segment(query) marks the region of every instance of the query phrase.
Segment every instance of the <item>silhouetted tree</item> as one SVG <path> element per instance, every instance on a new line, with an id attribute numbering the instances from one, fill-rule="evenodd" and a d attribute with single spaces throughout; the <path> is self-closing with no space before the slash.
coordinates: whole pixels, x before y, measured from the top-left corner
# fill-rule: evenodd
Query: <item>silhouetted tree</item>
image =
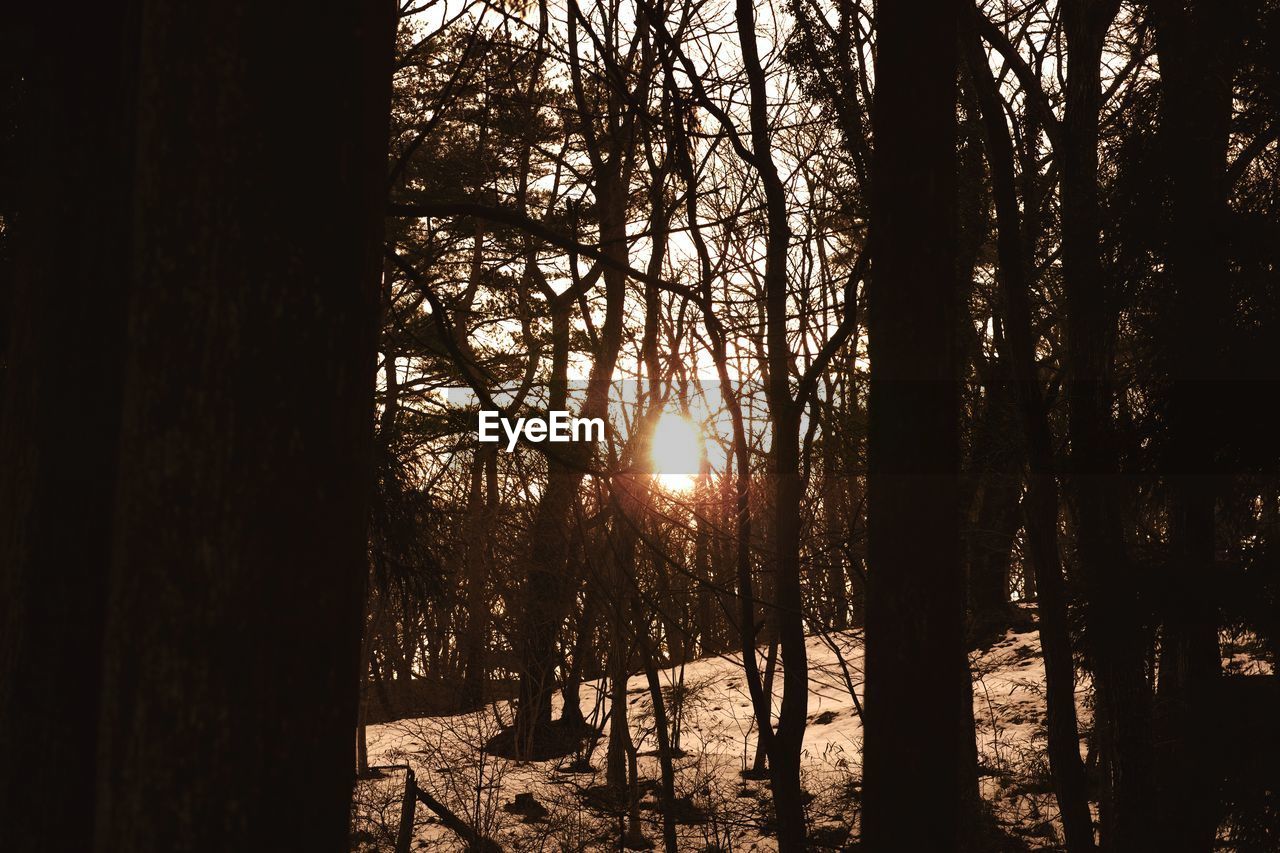
<path id="1" fill-rule="evenodd" d="M 345 849 L 364 580 L 373 374 L 394 6 L 389 3 L 314 6 L 155 2 L 61 21 L 40 13 L 22 33 L 32 47 L 19 127 L 22 149 L 47 186 L 31 182 L 17 211 L 17 326 L 3 449 L 6 589 L 5 694 L 0 726 L 5 756 L 4 835 L 15 849 L 220 850 L 262 848 Z M 52 33 L 71 34 L 70 55 L 43 49 Z"/>
<path id="2" fill-rule="evenodd" d="M 877 10 L 876 88 L 872 119 L 875 146 L 871 174 L 871 286 L 868 306 L 871 379 L 869 444 L 866 731 L 864 749 L 863 843 L 870 849 L 956 849 L 960 818 L 961 700 L 970 691 L 961 665 L 963 608 L 959 545 L 959 355 L 955 277 L 956 229 L 956 93 L 959 5 L 947 1 L 930 4 L 880 3 Z M 921 821 L 917 810 L 926 802 L 931 818 Z"/>

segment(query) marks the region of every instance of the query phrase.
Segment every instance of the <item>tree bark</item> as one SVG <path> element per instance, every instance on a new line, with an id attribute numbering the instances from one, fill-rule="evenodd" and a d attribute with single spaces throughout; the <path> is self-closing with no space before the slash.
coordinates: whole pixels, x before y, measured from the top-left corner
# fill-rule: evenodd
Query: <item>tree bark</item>
<path id="1" fill-rule="evenodd" d="M 1227 280 L 1228 199 L 1227 156 L 1232 114 L 1229 14 L 1217 3 L 1156 2 L 1153 7 L 1161 75 L 1161 141 L 1170 202 L 1170 220 L 1166 251 L 1170 296 L 1164 350 L 1169 360 L 1168 408 L 1170 443 L 1166 472 L 1170 489 L 1168 542 L 1170 551 L 1169 596 L 1163 616 L 1155 722 L 1157 732 L 1158 834 L 1163 850 L 1212 851 L 1219 819 L 1217 754 L 1220 731 L 1214 721 L 1221 671 L 1213 569 L 1215 558 L 1216 453 L 1221 441 L 1216 425 L 1220 409 L 1213 401 L 1222 394 L 1222 348 L 1231 310 Z"/>
<path id="2" fill-rule="evenodd" d="M 121 366 L 126 339 L 134 81 L 137 4 L 95 4 L 69 16 L 49 4 L 23 4 L 7 12 L 0 43 L 5 65 L 4 96 L 16 100 L 9 151 L 14 180 L 5 199 L 5 240 L 12 252 L 12 284 L 0 296 L 7 308 L 0 416 L 0 756 L 0 849 L 84 851 L 92 847 L 94 776 L 102 662 L 99 652 L 104 622 L 122 392 Z"/>
<path id="3" fill-rule="evenodd" d="M 332 5 L 146 2 L 140 30 L 139 100 L 131 268 L 133 278 L 108 609 L 97 785 L 96 848 L 102 850 L 346 849 L 357 702 L 372 439 L 373 380 L 395 6 L 389 3 Z"/>
<path id="4" fill-rule="evenodd" d="M 959 355 L 955 271 L 957 245 L 956 100 L 958 6 L 948 2 L 917 4 L 884 1 L 878 5 L 871 245 L 872 270 L 869 297 L 871 385 L 869 442 L 866 720 L 862 841 L 869 850 L 957 848 L 962 794 L 955 776 L 962 757 L 963 708 L 954 698 L 970 687 L 964 682 L 958 474 Z M 930 820 L 919 820 L 920 802 L 928 803 Z"/>
<path id="5" fill-rule="evenodd" d="M 1086 600 L 1087 645 L 1085 651 L 1092 670 L 1097 700 L 1096 729 L 1106 770 L 1102 824 L 1103 845 L 1110 849 L 1129 850 L 1143 846 L 1151 825 L 1150 689 L 1145 675 L 1146 641 L 1138 615 L 1138 590 L 1134 567 L 1127 558 L 1121 520 L 1123 497 L 1112 415 L 1112 357 L 1116 319 L 1101 261 L 1098 152 L 1101 97 L 1100 66 L 1104 37 L 1119 8 L 1118 0 L 1091 0 L 1063 6 L 1068 74 L 1060 159 L 1064 290 L 1066 298 L 1068 429 L 1071 448 L 1071 487 L 1075 514 L 1076 552 Z"/>

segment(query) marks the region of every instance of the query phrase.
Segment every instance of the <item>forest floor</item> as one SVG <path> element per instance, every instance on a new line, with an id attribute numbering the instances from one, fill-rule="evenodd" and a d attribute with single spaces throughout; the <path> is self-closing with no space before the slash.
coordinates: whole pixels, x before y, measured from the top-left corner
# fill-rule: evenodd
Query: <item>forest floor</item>
<path id="1" fill-rule="evenodd" d="M 358 783 L 353 818 L 356 850 L 392 850 L 401 810 L 405 765 L 414 769 L 419 786 L 468 824 L 510 851 L 618 850 L 626 810 L 612 807 L 604 787 L 607 731 L 592 745 L 562 759 L 520 763 L 486 754 L 480 747 L 511 720 L 512 708 L 503 701 L 472 714 L 409 719 L 368 727 L 370 764 L 386 766 L 381 776 Z M 723 655 L 660 671 L 668 714 L 678 722 L 680 751 L 675 761 L 679 848 L 683 851 L 765 851 L 774 849 L 768 780 L 748 778 L 756 747 L 753 716 L 738 657 Z M 1004 837 L 998 847 L 1010 850 L 1060 850 L 1061 830 L 1045 757 L 1044 671 L 1037 631 L 1032 624 L 1014 629 L 971 655 L 982 796 Z M 862 652 L 860 637 L 850 632 L 809 637 L 810 693 L 803 777 L 814 849 L 845 850 L 856 828 L 860 781 Z M 639 827 L 649 842 L 662 847 L 662 818 L 658 798 L 659 767 L 648 683 L 642 673 L 628 683 L 629 719 L 640 775 Z M 413 850 L 465 850 L 465 844 L 428 808 L 418 805 Z M 599 694 L 602 682 L 582 687 L 583 714 L 598 726 L 608 709 L 608 697 Z M 1076 692 L 1082 735 L 1092 723 L 1085 682 Z M 850 684 L 858 686 L 858 702 L 850 694 Z"/>
<path id="2" fill-rule="evenodd" d="M 611 806 L 604 788 L 608 727 L 597 743 L 559 760 L 520 763 L 486 754 L 480 747 L 511 720 L 512 709 L 503 701 L 471 714 L 409 719 L 368 727 L 369 763 L 389 768 L 357 785 L 353 829 L 359 850 L 392 850 L 401 812 L 405 764 L 414 769 L 418 785 L 463 820 L 511 851 L 616 850 L 626 811 Z M 692 851 L 772 851 L 769 781 L 749 778 L 756 747 L 755 726 L 739 657 L 728 655 L 696 661 L 660 672 L 668 714 L 678 722 L 680 755 L 675 760 L 680 849 Z M 992 644 L 971 654 L 982 795 L 1008 838 L 1009 849 L 1056 849 L 1061 832 L 1045 759 L 1044 671 L 1036 629 L 1010 629 Z M 857 633 L 834 633 L 809 638 L 810 696 L 803 776 L 815 849 L 843 849 L 857 824 L 862 725 L 849 685 L 855 685 L 861 701 L 862 645 Z M 629 720 L 641 779 L 640 826 L 648 840 L 661 847 L 662 817 L 658 801 L 659 767 L 648 683 L 643 673 L 628 683 Z M 465 843 L 425 806 L 417 805 L 414 850 L 465 850 Z M 603 681 L 582 686 L 583 714 L 598 725 L 609 709 Z M 1092 718 L 1081 683 L 1077 696 L 1083 732 Z"/>

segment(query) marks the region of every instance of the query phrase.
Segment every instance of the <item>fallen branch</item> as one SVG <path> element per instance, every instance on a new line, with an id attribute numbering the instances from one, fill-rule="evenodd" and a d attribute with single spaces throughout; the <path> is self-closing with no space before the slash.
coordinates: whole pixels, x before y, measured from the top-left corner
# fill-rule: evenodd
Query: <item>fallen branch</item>
<path id="1" fill-rule="evenodd" d="M 467 853 L 503 853 L 502 848 L 498 843 L 480 834 L 445 805 L 437 800 L 429 793 L 417 785 L 414 771 L 410 768 L 406 768 L 405 796 L 402 806 L 401 824 L 396 847 L 397 853 L 407 853 L 412 837 L 414 806 L 415 800 L 422 803 L 436 815 L 444 826 L 452 831 L 466 843 Z"/>

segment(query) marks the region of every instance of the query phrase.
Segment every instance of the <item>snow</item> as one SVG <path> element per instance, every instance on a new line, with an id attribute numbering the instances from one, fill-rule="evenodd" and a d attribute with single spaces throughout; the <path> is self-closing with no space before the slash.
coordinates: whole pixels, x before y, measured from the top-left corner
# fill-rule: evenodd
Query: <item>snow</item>
<path id="1" fill-rule="evenodd" d="M 512 718 L 512 707 L 503 701 L 474 714 L 404 720 L 368 728 L 370 764 L 413 766 L 420 786 L 509 850 L 532 851 L 617 849 L 621 816 L 604 808 L 592 789 L 603 784 L 608 728 L 590 756 L 591 772 L 564 772 L 576 756 L 541 762 L 518 763 L 485 754 L 479 747 Z M 679 826 L 680 850 L 771 850 L 768 781 L 742 778 L 755 754 L 754 720 L 739 658 L 731 655 L 704 659 L 661 672 L 671 716 L 680 704 L 683 755 L 675 760 L 677 798 L 688 798 L 688 822 Z M 982 794 L 1003 826 L 1033 849 L 1056 849 L 1061 835 L 1045 757 L 1044 671 L 1037 630 L 1011 631 L 989 648 L 971 655 Z M 803 786 L 811 795 L 810 822 L 816 849 L 838 849 L 855 827 L 862 729 L 849 681 L 861 692 L 863 658 L 860 638 L 850 632 L 808 638 L 810 681 L 809 720 L 804 743 Z M 657 846 L 661 847 L 661 817 L 656 798 L 659 770 L 647 682 L 641 673 L 628 682 L 629 719 L 644 791 L 641 807 L 642 831 Z M 388 849 L 399 819 L 403 772 L 391 771 L 382 779 L 359 784 L 355 824 L 366 849 Z M 464 850 L 464 843 L 419 804 L 414 850 Z M 603 682 L 582 685 L 582 705 L 588 721 L 599 722 L 609 705 Z M 547 813 L 535 820 L 502 808 L 523 793 L 531 794 Z M 1087 730 L 1092 715 L 1084 703 L 1087 684 L 1076 685 L 1081 731 Z M 683 701 L 675 704 L 670 688 L 683 678 Z M 774 701 L 777 710 L 782 682 L 778 677 Z"/>

